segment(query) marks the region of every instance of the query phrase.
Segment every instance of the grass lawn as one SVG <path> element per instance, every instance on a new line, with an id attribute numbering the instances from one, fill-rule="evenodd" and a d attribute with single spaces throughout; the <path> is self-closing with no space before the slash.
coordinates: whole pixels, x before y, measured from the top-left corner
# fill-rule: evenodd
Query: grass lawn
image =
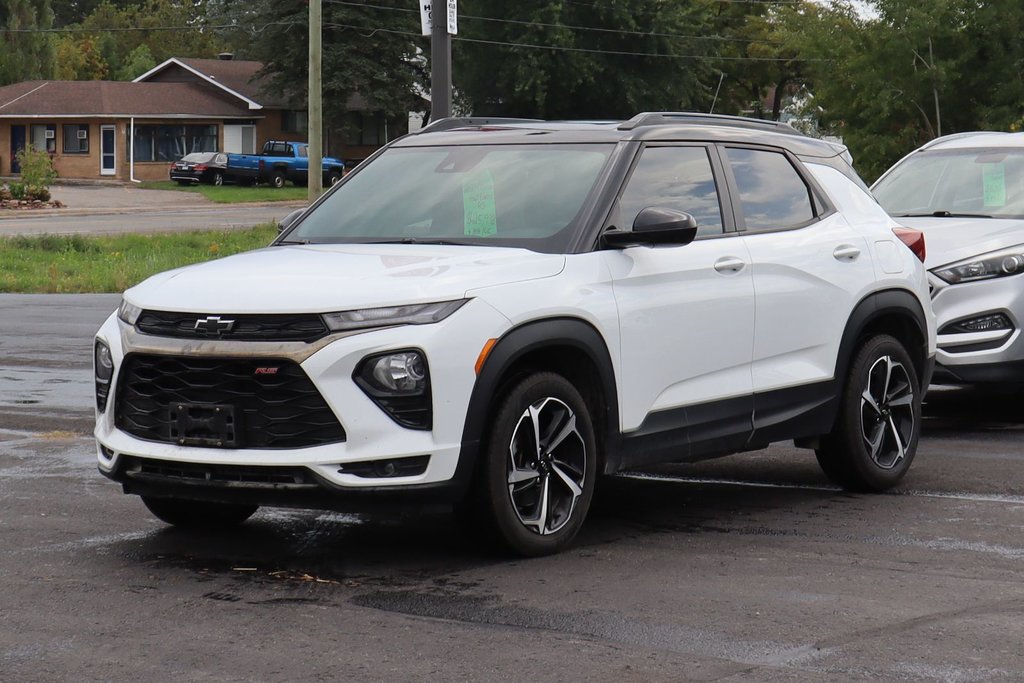
<path id="1" fill-rule="evenodd" d="M 248 230 L 208 231 L 146 235 L 125 235 L 96 237 L 47 235 L 27 237 L 0 237 L 0 293 L 63 293 L 120 292 L 161 271 L 266 246 L 276 235 L 276 225 L 263 225 Z"/>
<path id="2" fill-rule="evenodd" d="M 210 200 L 219 203 L 265 202 L 272 201 L 303 200 L 308 199 L 308 188 L 289 185 L 279 189 L 267 185 L 255 186 L 229 185 L 217 186 L 201 184 L 184 186 L 172 181 L 150 181 L 139 184 L 142 189 L 154 189 L 198 193 Z"/>

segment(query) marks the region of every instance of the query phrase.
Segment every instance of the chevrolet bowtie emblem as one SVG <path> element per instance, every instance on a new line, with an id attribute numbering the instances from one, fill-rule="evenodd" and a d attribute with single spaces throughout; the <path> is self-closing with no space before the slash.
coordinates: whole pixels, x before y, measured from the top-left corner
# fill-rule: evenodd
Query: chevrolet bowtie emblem
<path id="1" fill-rule="evenodd" d="M 215 335 L 219 336 L 232 330 L 235 324 L 235 320 L 224 320 L 217 316 L 209 316 L 205 318 L 197 319 L 194 328 L 196 330 L 202 331 L 209 335 Z"/>

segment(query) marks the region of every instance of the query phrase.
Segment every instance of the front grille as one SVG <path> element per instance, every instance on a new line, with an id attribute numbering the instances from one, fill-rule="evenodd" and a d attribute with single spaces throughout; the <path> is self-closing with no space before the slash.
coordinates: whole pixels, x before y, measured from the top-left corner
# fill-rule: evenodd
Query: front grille
<path id="1" fill-rule="evenodd" d="M 300 366 L 289 360 L 264 358 L 246 359 L 129 354 L 125 358 L 119 379 L 115 411 L 116 425 L 124 431 L 145 440 L 206 447 L 273 449 L 300 448 L 345 441 L 345 432 L 333 412 Z M 210 420 L 196 427 L 196 435 L 183 430 L 180 413 L 212 411 L 218 408 L 231 415 L 230 436 L 202 431 L 204 427 L 215 432 L 219 428 Z"/>
<path id="2" fill-rule="evenodd" d="M 313 342 L 327 335 L 329 331 L 321 317 L 314 314 L 249 314 L 209 316 L 205 314 L 152 311 L 146 310 L 140 314 L 135 326 L 140 333 L 157 336 L 194 339 L 221 339 L 233 341 L 292 341 Z M 215 323 L 206 321 L 215 317 Z"/>
<path id="3" fill-rule="evenodd" d="M 318 488 L 318 484 L 308 471 L 299 467 L 255 466 L 242 466 L 175 462 L 125 456 L 126 460 L 124 467 L 125 474 L 129 477 L 139 479 L 161 480 L 167 483 L 184 483 L 235 486 L 247 488 Z"/>

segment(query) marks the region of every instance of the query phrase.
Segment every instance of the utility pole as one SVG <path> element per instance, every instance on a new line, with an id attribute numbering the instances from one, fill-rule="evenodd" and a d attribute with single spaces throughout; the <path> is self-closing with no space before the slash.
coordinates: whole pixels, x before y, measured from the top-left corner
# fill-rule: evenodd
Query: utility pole
<path id="1" fill-rule="evenodd" d="M 322 111 L 322 74 L 321 59 L 322 27 L 322 0 L 309 0 L 309 41 L 308 98 L 307 125 L 308 129 L 308 169 L 307 178 L 309 203 L 314 202 L 321 194 L 323 189 L 322 156 L 323 142 Z"/>
<path id="2" fill-rule="evenodd" d="M 457 33 L 456 0 L 421 0 L 421 10 L 425 35 L 429 24 L 431 39 L 431 114 L 430 121 L 434 121 L 451 116 L 452 110 L 452 61 L 451 50 L 452 40 L 451 35 Z"/>

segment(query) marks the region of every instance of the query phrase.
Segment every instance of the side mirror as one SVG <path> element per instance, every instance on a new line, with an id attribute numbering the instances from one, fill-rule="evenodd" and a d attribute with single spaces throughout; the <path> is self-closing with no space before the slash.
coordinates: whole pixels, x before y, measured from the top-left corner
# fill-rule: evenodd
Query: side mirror
<path id="1" fill-rule="evenodd" d="M 624 248 L 629 246 L 665 244 L 684 246 L 693 241 L 697 234 L 698 226 L 696 219 L 690 214 L 672 209 L 653 207 L 648 207 L 641 210 L 635 218 L 631 231 L 609 230 L 602 234 L 602 240 L 605 245 L 616 248 Z"/>
<path id="2" fill-rule="evenodd" d="M 289 213 L 282 219 L 278 225 L 278 234 L 282 233 L 302 215 L 306 209 L 304 208 L 299 208 Z"/>

